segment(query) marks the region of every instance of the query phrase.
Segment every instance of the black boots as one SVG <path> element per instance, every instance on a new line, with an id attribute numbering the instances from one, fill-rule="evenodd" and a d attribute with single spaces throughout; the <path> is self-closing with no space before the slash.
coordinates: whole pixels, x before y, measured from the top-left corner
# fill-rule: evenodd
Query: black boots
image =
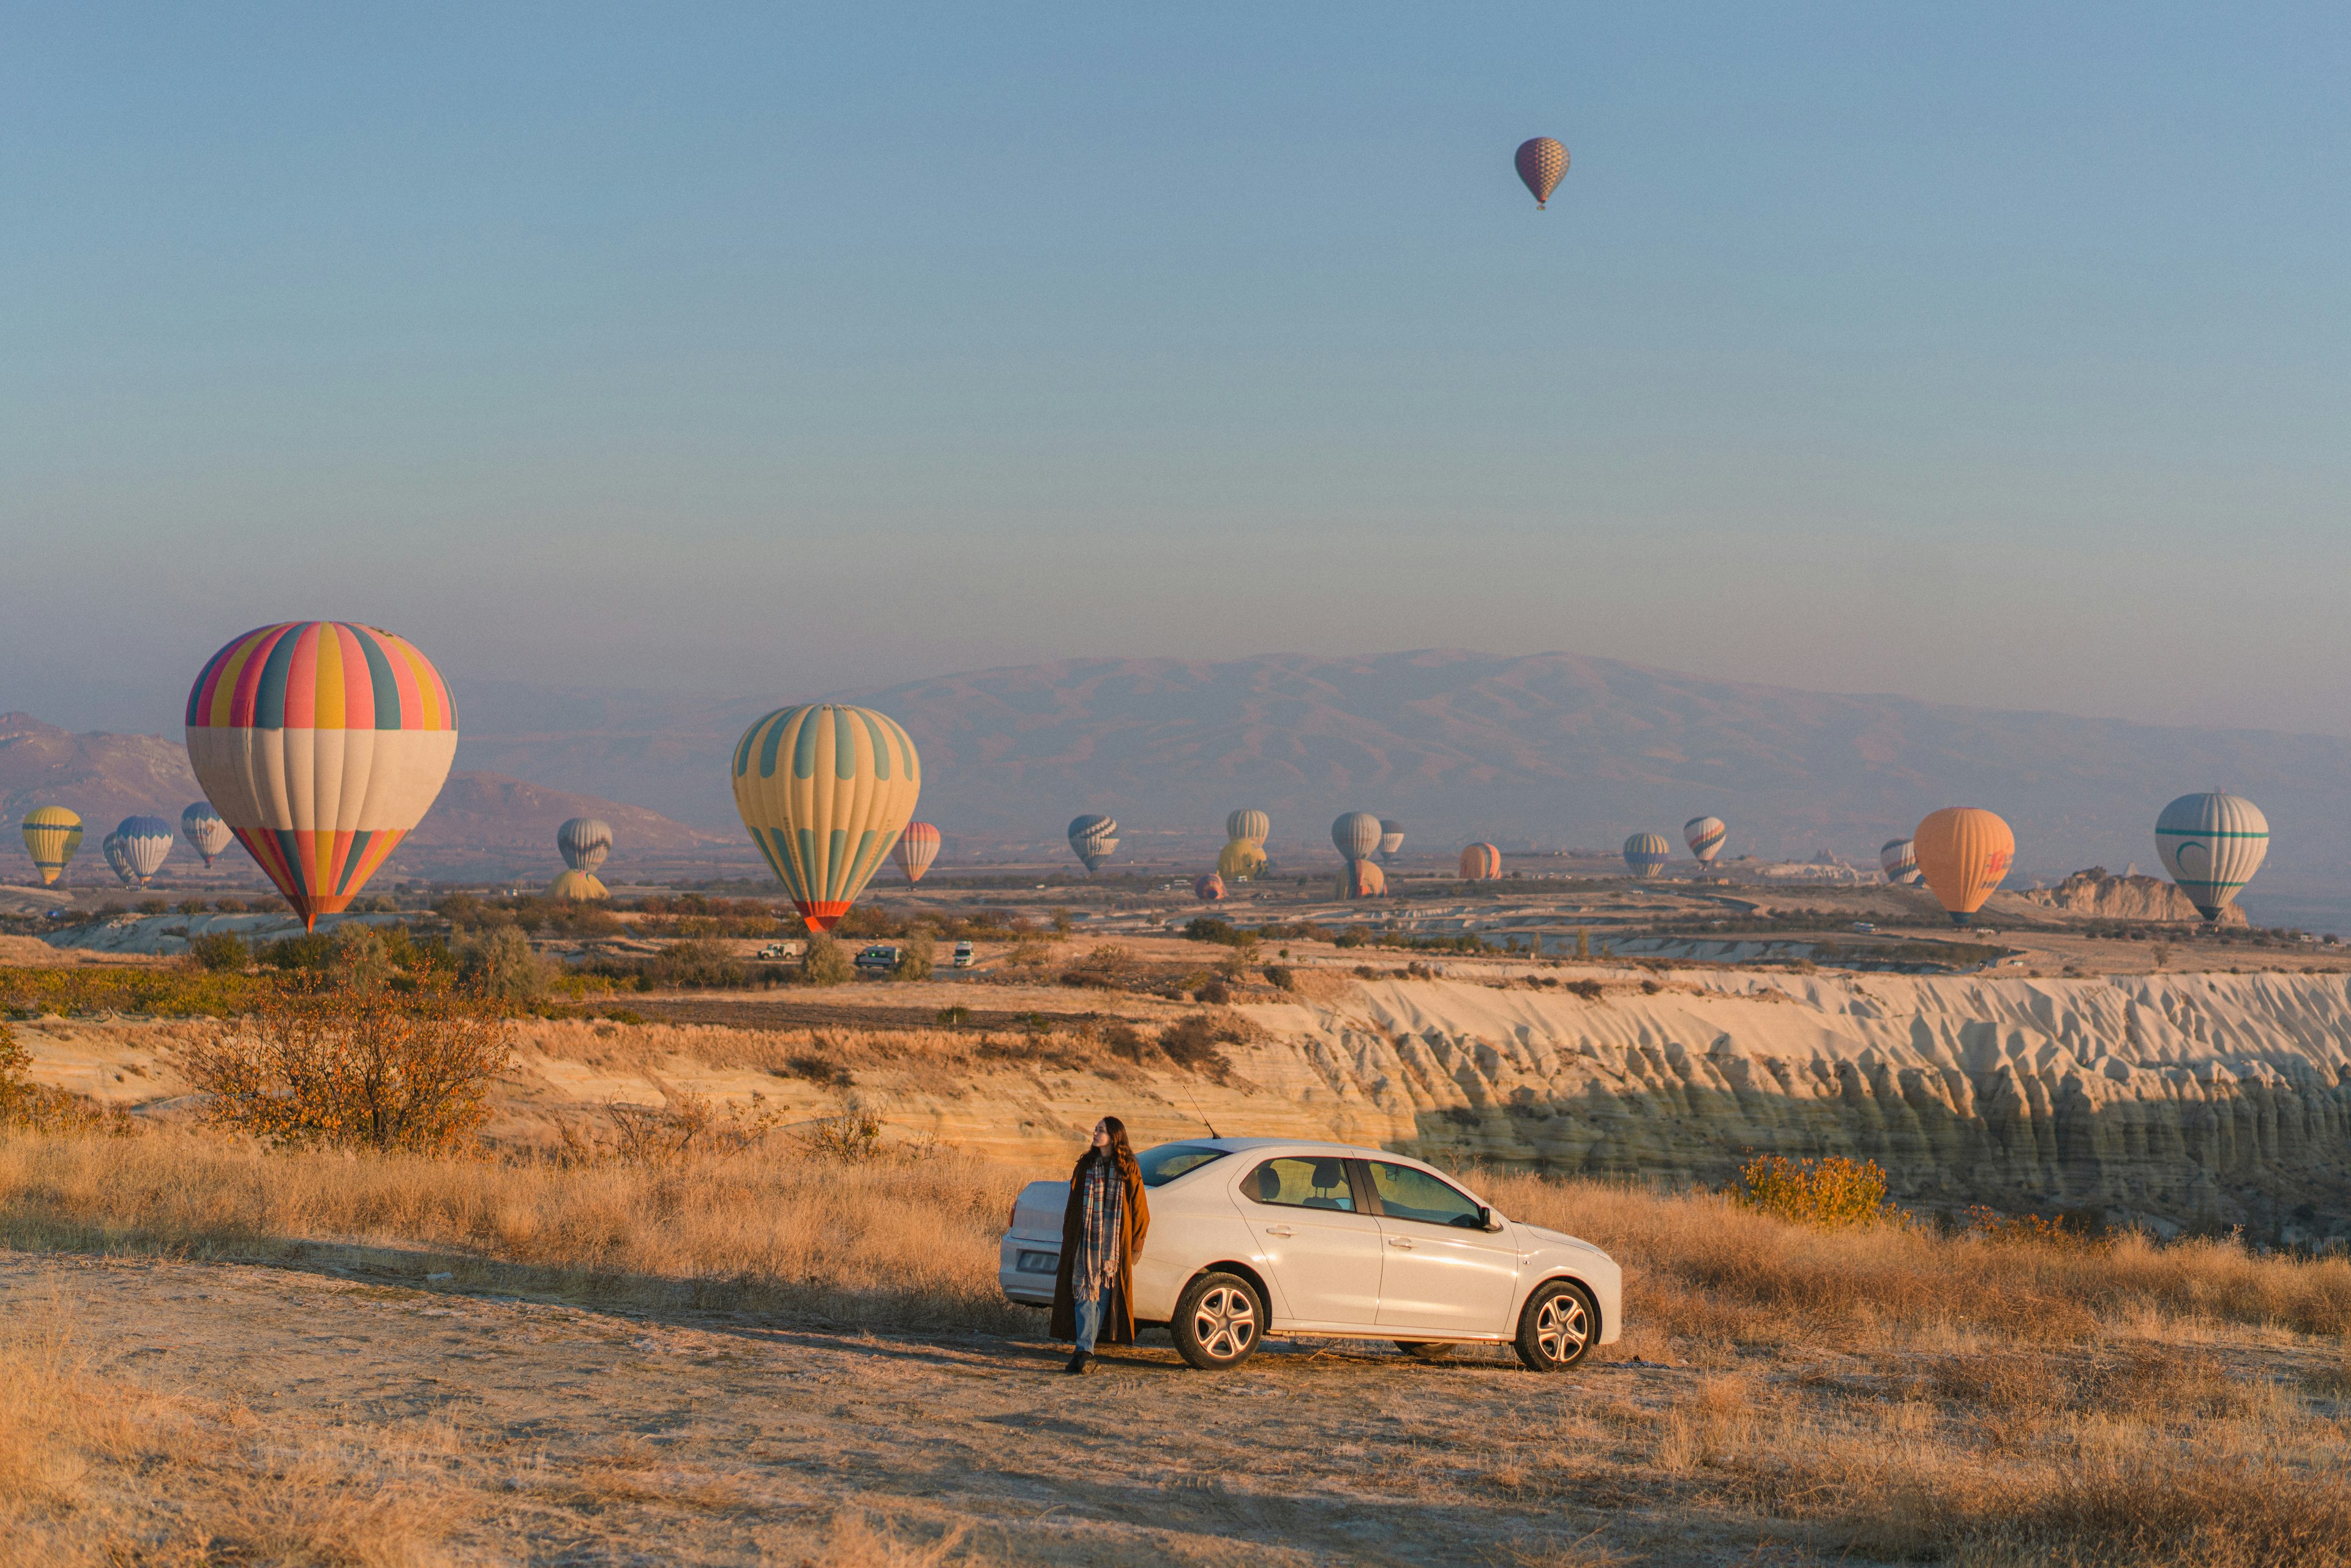
<path id="1" fill-rule="evenodd" d="M 1095 1371 L 1097 1364 L 1095 1358 L 1083 1352 L 1079 1352 L 1072 1354 L 1064 1369 L 1065 1373 L 1072 1375 L 1086 1375 Z"/>

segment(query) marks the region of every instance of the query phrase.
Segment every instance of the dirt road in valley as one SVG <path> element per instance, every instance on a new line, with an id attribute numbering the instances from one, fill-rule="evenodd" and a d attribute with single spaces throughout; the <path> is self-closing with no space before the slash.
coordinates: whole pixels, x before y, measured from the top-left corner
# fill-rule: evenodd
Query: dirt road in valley
<path id="1" fill-rule="evenodd" d="M 1553 1563 L 1597 1561 L 1793 1562 L 1810 1559 L 1727 1529 L 1718 1540 L 1647 1511 L 1670 1500 L 1616 1486 L 1568 1497 L 1554 1465 L 1600 1437 L 1594 1410 L 1649 1420 L 1687 1389 L 1691 1372 L 1603 1363 L 1571 1376 L 1537 1377 L 1495 1351 L 1424 1365 L 1369 1342 L 1328 1351 L 1279 1344 L 1235 1375 L 1186 1370 L 1161 1338 L 1082 1380 L 1059 1372 L 1065 1352 L 1042 1339 L 891 1337 L 718 1315 L 624 1316 L 568 1304 L 468 1294 L 444 1281 L 396 1283 L 398 1260 L 378 1258 L 340 1273 L 225 1263 L 0 1251 L 0 1331 L 62 1316 L 91 1373 L 251 1413 L 267 1432 L 363 1457 L 362 1483 L 432 1490 L 445 1508 L 447 1555 L 459 1562 L 824 1563 L 828 1524 L 849 1509 L 913 1546 L 967 1527 L 964 1548 L 984 1562 L 1069 1563 Z"/>

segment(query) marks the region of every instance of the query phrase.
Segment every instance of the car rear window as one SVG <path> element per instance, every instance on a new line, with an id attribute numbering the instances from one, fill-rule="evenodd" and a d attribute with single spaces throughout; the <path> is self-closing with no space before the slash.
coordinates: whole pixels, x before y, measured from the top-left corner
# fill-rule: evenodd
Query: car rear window
<path id="1" fill-rule="evenodd" d="M 1146 1187 L 1157 1187 L 1226 1155 L 1228 1151 L 1209 1146 L 1177 1144 L 1155 1146 L 1141 1153 L 1137 1157 Z"/>

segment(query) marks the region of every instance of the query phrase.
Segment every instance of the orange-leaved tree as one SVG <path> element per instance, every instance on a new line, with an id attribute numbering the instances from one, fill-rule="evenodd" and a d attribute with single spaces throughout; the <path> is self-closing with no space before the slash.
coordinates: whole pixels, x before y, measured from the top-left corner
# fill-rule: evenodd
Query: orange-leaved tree
<path id="1" fill-rule="evenodd" d="M 506 1008 L 476 988 L 460 989 L 441 971 L 423 967 L 400 988 L 363 988 L 313 976 L 293 976 L 266 994 L 254 1011 L 179 1053 L 182 1068 L 193 1085 L 212 1097 L 204 1113 L 210 1122 L 283 1147 L 327 1146 L 428 1154 L 452 1154 L 470 1143 L 487 1119 L 489 1084 L 509 1061 Z"/>

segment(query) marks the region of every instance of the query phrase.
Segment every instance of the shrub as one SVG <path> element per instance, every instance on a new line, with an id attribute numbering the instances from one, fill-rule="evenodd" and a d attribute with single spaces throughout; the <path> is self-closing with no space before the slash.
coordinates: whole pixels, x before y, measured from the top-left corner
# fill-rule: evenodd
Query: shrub
<path id="1" fill-rule="evenodd" d="M 1994 1244 L 2044 1248 L 2061 1250 L 2101 1251 L 2113 1244 L 2103 1210 L 2066 1210 L 2051 1218 L 2035 1214 L 2007 1216 L 1978 1204 L 1963 1211 L 1967 1230 Z"/>
<path id="2" fill-rule="evenodd" d="M 736 988 L 745 985 L 750 977 L 746 964 L 718 942 L 704 938 L 690 938 L 669 945 L 643 962 L 638 971 L 658 988 Z"/>
<path id="3" fill-rule="evenodd" d="M 1566 983 L 1563 988 L 1590 1002 L 1599 1002 L 1604 997 L 1604 988 L 1600 982 L 1587 978 Z"/>
<path id="4" fill-rule="evenodd" d="M 1278 989 L 1288 991 L 1296 990 L 1295 973 L 1288 967 L 1277 964 L 1265 966 L 1262 971 L 1265 979 Z"/>
<path id="5" fill-rule="evenodd" d="M 1744 1206 L 1794 1222 L 1829 1229 L 1899 1223 L 1902 1216 L 1886 1203 L 1886 1175 L 1874 1161 L 1855 1162 L 1842 1155 L 1795 1161 L 1773 1154 L 1755 1156 L 1740 1168 L 1740 1185 L 1731 1195 Z"/>
<path id="6" fill-rule="evenodd" d="M 965 1024 L 969 1019 L 970 1009 L 963 1004 L 955 1004 L 940 1010 L 936 1017 L 936 1021 L 943 1026 L 956 1027 Z"/>
<path id="7" fill-rule="evenodd" d="M 427 974 L 413 994 L 333 988 L 315 978 L 290 979 L 264 998 L 253 1016 L 180 1051 L 181 1065 L 193 1085 L 212 1097 L 203 1114 L 212 1123 L 281 1147 L 329 1146 L 430 1154 L 451 1153 L 471 1140 L 487 1118 L 489 1084 L 508 1061 L 503 1009 L 480 989 L 459 992 L 439 975 Z"/>
<path id="8" fill-rule="evenodd" d="M 269 944 L 259 952 L 259 961 L 266 967 L 289 972 L 305 971 L 315 974 L 325 974 L 330 969 L 333 958 L 332 934 L 313 931 L 298 936 L 287 937 Z"/>
<path id="9" fill-rule="evenodd" d="M 1028 968 L 1040 967 L 1049 958 L 1051 951 L 1051 943 L 1040 934 L 1025 933 L 1015 942 L 1008 956 L 1008 963 L 1014 967 Z"/>
<path id="10" fill-rule="evenodd" d="M 246 946 L 235 933 L 215 932 L 190 937 L 186 956 L 190 967 L 210 972 L 239 972 L 246 968 L 250 957 Z"/>
<path id="11" fill-rule="evenodd" d="M 1257 932 L 1239 929 L 1222 918 L 1203 915 L 1193 918 L 1185 927 L 1182 934 L 1188 939 L 1253 950 L 1259 943 Z"/>
<path id="12" fill-rule="evenodd" d="M 214 901 L 212 907 L 218 913 L 246 913 L 247 905 L 242 899 L 232 897 L 223 897 Z"/>
<path id="13" fill-rule="evenodd" d="M 1363 927 L 1350 927 L 1339 935 L 1333 941 L 1333 946 L 1340 948 L 1360 948 L 1369 945 L 1371 938 Z"/>
<path id="14" fill-rule="evenodd" d="M 881 1140 L 882 1124 L 880 1117 L 870 1111 L 849 1110 L 833 1117 L 818 1119 L 795 1134 L 810 1154 L 851 1163 L 872 1160 L 883 1152 Z"/>
<path id="15" fill-rule="evenodd" d="M 833 928 L 841 937 L 860 941 L 900 938 L 908 933 L 907 920 L 892 915 L 881 904 L 854 905 L 836 922 Z"/>
<path id="16" fill-rule="evenodd" d="M 902 942 L 899 958 L 892 969 L 892 978 L 913 982 L 931 978 L 935 961 L 935 946 L 928 929 L 925 927 L 911 928 Z"/>
<path id="17" fill-rule="evenodd" d="M 811 933 L 808 939 L 801 972 L 805 983 L 817 986 L 838 986 L 853 978 L 853 963 L 841 944 L 825 933 Z"/>
<path id="18" fill-rule="evenodd" d="M 0 969 L 0 1009 L 24 1015 L 120 1013 L 166 1017 L 227 1016 L 246 1010 L 268 982 L 241 974 L 217 974 L 188 969 L 130 969 L 110 967 Z"/>
<path id="19" fill-rule="evenodd" d="M 1230 1074 L 1230 1061 L 1217 1047 L 1220 1042 L 1238 1040 L 1238 1030 L 1230 1023 L 1219 1024 L 1202 1015 L 1191 1015 L 1176 1021 L 1160 1033 L 1159 1049 L 1176 1065 L 1221 1082 Z"/>
<path id="20" fill-rule="evenodd" d="M 338 927 L 332 940 L 330 971 L 336 984 L 354 990 L 370 991 L 382 988 L 396 971 L 391 947 L 383 936 L 366 925 L 347 923 Z"/>
<path id="21" fill-rule="evenodd" d="M 176 914 L 191 916 L 200 915 L 205 913 L 205 905 L 201 899 L 191 899 L 183 901 L 175 906 Z"/>
<path id="22" fill-rule="evenodd" d="M 534 951 L 518 927 L 510 925 L 488 927 L 458 946 L 459 978 L 488 998 L 509 1002 L 530 1002 L 544 995 L 553 980 L 553 964 Z"/>

